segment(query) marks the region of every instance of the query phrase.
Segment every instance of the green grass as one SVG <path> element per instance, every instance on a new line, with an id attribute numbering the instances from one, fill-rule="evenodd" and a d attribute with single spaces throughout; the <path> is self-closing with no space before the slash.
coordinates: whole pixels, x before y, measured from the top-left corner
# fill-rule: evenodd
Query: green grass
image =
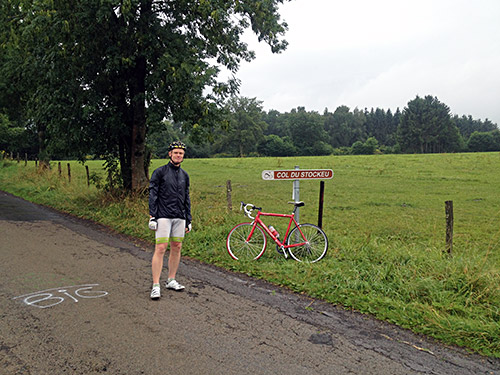
<path id="1" fill-rule="evenodd" d="M 218 159 L 186 159 L 182 166 L 190 173 L 193 210 L 193 231 L 186 240 L 183 251 L 185 255 L 235 271 L 268 280 L 296 291 L 356 310 L 436 338 L 446 343 L 459 345 L 484 355 L 500 358 L 500 153 L 479 153 L 475 154 L 395 155 L 278 158 Z M 262 181 L 261 172 L 266 169 L 292 169 L 297 165 L 304 169 L 319 168 L 334 169 L 335 177 L 326 181 L 323 227 L 330 240 L 329 251 L 325 259 L 312 266 L 282 259 L 270 244 L 264 256 L 256 262 L 235 262 L 225 251 L 225 238 L 232 226 L 247 219 L 237 209 L 240 200 L 253 203 L 271 212 L 291 212 L 292 181 Z M 110 199 L 86 184 L 85 170 L 81 164 L 72 161 L 72 182 L 58 175 L 56 167 L 48 173 L 37 172 L 34 166 L 7 162 L 0 170 L 0 188 L 38 203 L 44 204 L 103 223 L 120 231 L 152 242 L 153 236 L 147 228 L 148 215 L 147 199 Z M 317 222 L 319 194 L 319 182 L 302 180 L 300 184 L 300 199 L 307 203 L 300 213 L 301 222 Z M 447 199 L 454 202 L 454 244 L 452 257 L 445 253 L 445 216 L 444 203 Z M 228 213 L 226 205 L 226 180 L 232 181 L 233 212 Z M 281 234 L 285 232 L 285 223 L 276 218 L 265 222 L 275 226 Z M 90 170 L 102 173 L 102 162 L 88 162 Z M 163 164 L 165 160 L 154 160 L 150 171 Z"/>

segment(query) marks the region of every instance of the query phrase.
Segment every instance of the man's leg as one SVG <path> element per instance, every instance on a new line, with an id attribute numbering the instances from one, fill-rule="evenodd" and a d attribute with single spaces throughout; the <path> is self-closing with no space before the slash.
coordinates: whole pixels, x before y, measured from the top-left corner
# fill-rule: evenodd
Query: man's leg
<path id="1" fill-rule="evenodd" d="M 178 268 L 180 263 L 181 253 L 182 242 L 176 242 L 172 241 L 171 244 L 170 248 L 170 252 L 168 262 L 168 279 L 175 279 Z"/>
<path id="2" fill-rule="evenodd" d="M 168 243 L 161 243 L 155 245 L 155 249 L 154 254 L 152 260 L 152 268 L 153 284 L 158 284 L 160 281 L 160 277 L 163 266 L 163 261 L 166 250 L 168 246 Z"/>

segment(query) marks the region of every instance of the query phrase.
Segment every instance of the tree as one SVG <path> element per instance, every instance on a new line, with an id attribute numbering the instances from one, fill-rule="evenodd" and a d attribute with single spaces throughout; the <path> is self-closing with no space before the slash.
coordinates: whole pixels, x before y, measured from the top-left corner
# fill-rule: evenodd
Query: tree
<path id="1" fill-rule="evenodd" d="M 24 155 L 25 153 L 31 156 L 36 149 L 36 145 L 33 133 L 28 129 L 22 127 L 16 126 L 16 124 L 10 121 L 6 114 L 0 114 L 0 151 L 5 151 L 14 154 Z"/>
<path id="2" fill-rule="evenodd" d="M 1 1 L 0 6 L 0 129 L 0 150 L 6 150 L 10 152 L 30 155 L 43 154 L 36 150 L 38 146 L 36 127 L 33 121 L 27 118 L 25 105 L 28 97 L 27 93 L 33 93 L 37 81 L 28 82 L 22 78 L 24 73 L 22 68 L 24 56 L 21 52 L 22 45 L 19 39 L 20 19 L 20 12 L 19 7 L 13 7 L 10 1 Z"/>
<path id="3" fill-rule="evenodd" d="M 179 130 L 175 128 L 171 121 L 165 120 L 160 123 L 150 126 L 147 136 L 147 145 L 153 157 L 160 158 L 168 158 L 169 147 L 170 143 L 176 140 L 181 140 L 182 136 Z"/>
<path id="4" fill-rule="evenodd" d="M 12 40 L 17 31 L 17 24 L 16 20 L 18 12 L 14 7 L 14 10 L 6 0 L 0 3 L 0 113 L 4 114 L 8 117 L 9 121 L 13 122 L 18 126 L 22 126 L 22 93 L 25 89 L 20 86 L 20 71 L 16 68 L 20 65 L 19 56 L 15 40 Z"/>
<path id="5" fill-rule="evenodd" d="M 24 57 L 37 53 L 34 59 L 26 59 L 23 65 L 26 69 L 25 80 L 36 79 L 36 92 L 30 95 L 30 113 L 49 143 L 79 151 L 81 157 L 91 151 L 103 156 L 108 160 L 119 159 L 124 187 L 129 190 L 141 190 L 147 186 L 148 178 L 146 171 L 147 158 L 145 141 L 148 127 L 165 119 L 180 123 L 196 138 L 210 137 L 216 124 L 223 123 L 219 113 L 225 99 L 238 90 L 238 82 L 234 77 L 241 61 L 251 61 L 255 56 L 240 39 L 245 29 L 250 27 L 260 40 L 270 45 L 272 52 L 280 52 L 286 48 L 286 41 L 281 40 L 288 25 L 280 20 L 277 6 L 287 0 L 256 1 L 252 0 L 171 1 L 163 0 L 91 0 L 87 1 L 9 0 L 11 8 L 21 12 L 18 38 L 30 37 L 22 42 Z M 234 74 L 227 82 L 217 82 L 221 65 Z M 61 142 L 61 134 L 68 134 L 68 141 Z"/>
<path id="6" fill-rule="evenodd" d="M 270 110 L 268 113 L 264 114 L 263 120 L 268 124 L 267 129 L 265 134 L 268 135 L 274 134 L 282 138 L 291 136 L 289 128 L 289 113 L 282 114 L 276 110 Z"/>
<path id="7" fill-rule="evenodd" d="M 329 137 L 329 142 L 334 148 L 343 147 L 350 147 L 355 141 L 364 141 L 366 138 L 366 129 L 365 125 L 366 121 L 366 117 L 364 113 L 356 108 L 352 113 L 348 106 L 339 106 L 332 115 L 326 110 L 324 114 L 324 127 Z"/>
<path id="8" fill-rule="evenodd" d="M 259 153 L 266 156 L 292 156 L 296 155 L 297 151 L 290 138 L 286 137 L 282 138 L 274 134 L 272 134 L 265 137 L 264 141 L 259 144 L 258 149 Z"/>
<path id="9" fill-rule="evenodd" d="M 498 130 L 497 126 L 489 120 L 487 118 L 484 122 L 480 120 L 473 119 L 472 116 L 465 116 L 460 117 L 455 115 L 452 120 L 458 128 L 461 134 L 464 139 L 469 139 L 473 132 L 489 132 L 494 130 Z"/>
<path id="10" fill-rule="evenodd" d="M 480 132 L 476 131 L 472 133 L 468 141 L 468 147 L 469 151 L 477 152 L 500 151 L 500 130 L 497 129 L 493 131 L 487 132 Z"/>
<path id="11" fill-rule="evenodd" d="M 5 111 L 5 105 L 9 107 L 6 112 L 13 121 L 17 122 L 17 126 L 29 129 L 35 129 L 38 137 L 38 155 L 41 167 L 47 167 L 49 162 L 47 137 L 49 122 L 56 122 L 56 113 L 62 102 L 60 95 L 63 91 L 67 69 L 61 69 L 60 60 L 60 46 L 56 44 L 53 35 L 61 32 L 61 24 L 54 29 L 52 13 L 45 10 L 43 1 L 14 0 L 6 0 L 1 4 L 0 32 L 2 55 L 2 63 L 0 85 L 6 85 L 8 90 L 2 91 L 0 102 Z"/>
<path id="12" fill-rule="evenodd" d="M 236 156 L 242 157 L 257 151 L 258 144 L 264 141 L 264 132 L 267 125 L 263 120 L 262 102 L 258 101 L 254 98 L 253 99 L 242 97 L 234 97 L 228 103 L 226 108 L 228 115 L 229 131 L 227 135 L 222 135 L 217 143 L 215 147 L 217 152 L 229 153 Z"/>
<path id="13" fill-rule="evenodd" d="M 351 153 L 355 155 L 373 155 L 377 149 L 379 144 L 378 143 L 377 139 L 373 137 L 369 137 L 364 143 L 360 141 L 356 141 L 352 146 L 351 149 Z"/>
<path id="14" fill-rule="evenodd" d="M 390 120 L 383 109 L 377 108 L 374 111 L 373 107 L 370 112 L 365 111 L 366 121 L 366 128 L 368 136 L 373 137 L 382 142 L 380 143 L 386 144 L 386 140 L 388 137 L 388 133 L 391 131 L 390 126 Z"/>
<path id="15" fill-rule="evenodd" d="M 399 126 L 401 119 L 402 114 L 398 106 L 395 113 L 392 116 L 392 121 L 390 126 L 391 130 L 390 134 L 388 136 L 386 143 L 387 146 L 393 146 L 397 144 L 397 130 Z"/>
<path id="16" fill-rule="evenodd" d="M 333 148 L 324 140 L 327 140 L 327 135 L 324 129 L 322 116 L 316 112 L 307 112 L 304 107 L 299 107 L 291 111 L 289 115 L 289 126 L 291 137 L 299 155 L 325 155 L 333 153 Z"/>
<path id="17" fill-rule="evenodd" d="M 375 153 L 376 152 L 379 145 L 378 140 L 374 137 L 369 137 L 364 144 L 365 148 L 365 152 L 370 155 Z"/>
<path id="18" fill-rule="evenodd" d="M 447 152 L 452 152 L 459 151 L 463 142 L 457 128 L 451 120 L 449 107 L 439 101 L 436 97 L 428 96 L 421 98 L 417 96 L 414 100 L 410 101 L 402 114 L 400 124 L 398 128 L 398 138 L 400 146 L 404 152 L 426 153 Z"/>

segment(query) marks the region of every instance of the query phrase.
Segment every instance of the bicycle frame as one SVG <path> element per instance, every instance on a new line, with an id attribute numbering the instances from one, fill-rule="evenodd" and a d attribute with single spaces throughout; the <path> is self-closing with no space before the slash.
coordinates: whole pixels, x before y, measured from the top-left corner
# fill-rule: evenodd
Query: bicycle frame
<path id="1" fill-rule="evenodd" d="M 316 262 L 324 257 L 328 248 L 328 240 L 326 235 L 323 230 L 314 224 L 304 223 L 300 224 L 293 216 L 298 208 L 304 206 L 304 202 L 287 202 L 295 205 L 292 214 L 283 214 L 263 212 L 261 207 L 257 207 L 252 204 L 241 202 L 240 210 L 244 210 L 246 216 L 252 220 L 251 222 L 244 222 L 236 225 L 228 234 L 226 241 L 226 246 L 230 256 L 236 260 L 244 259 L 251 260 L 249 259 L 257 260 L 264 254 L 269 237 L 275 242 L 278 253 L 281 253 L 286 259 L 290 256 L 297 261 L 302 262 Z M 281 239 L 272 227 L 268 227 L 264 222 L 264 217 L 272 217 L 288 219 L 288 225 L 286 231 Z M 257 212 L 253 214 L 256 209 Z"/>
<path id="2" fill-rule="evenodd" d="M 279 247 L 286 249 L 305 245 L 307 242 L 304 235 L 301 230 L 299 224 L 295 219 L 293 214 L 282 214 L 270 213 L 262 212 L 259 210 L 253 222 L 253 226 L 251 232 L 246 240 L 249 241 L 253 235 L 256 227 L 258 225 L 272 238 Z M 277 217 L 290 219 L 288 225 L 286 232 L 282 240 L 285 241 L 289 234 L 291 229 L 292 223 L 297 227 L 304 241 L 304 242 L 289 245 L 285 245 L 285 242 L 282 242 L 274 235 L 263 221 L 262 222 L 261 216 Z"/>

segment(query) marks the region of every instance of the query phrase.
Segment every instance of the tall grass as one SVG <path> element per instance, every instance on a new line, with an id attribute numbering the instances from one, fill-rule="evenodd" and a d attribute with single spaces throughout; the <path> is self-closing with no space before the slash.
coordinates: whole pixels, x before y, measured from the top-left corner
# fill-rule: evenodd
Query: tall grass
<path id="1" fill-rule="evenodd" d="M 183 166 L 191 176 L 191 195 L 193 206 L 193 231 L 187 238 L 183 251 L 185 255 L 232 270 L 254 276 L 327 301 L 360 311 L 434 337 L 446 343 L 459 345 L 485 355 L 500 357 L 500 153 L 484 153 L 479 154 L 395 155 L 280 158 L 216 159 L 185 159 Z M 303 168 L 325 168 L 334 170 L 335 178 L 326 181 L 323 227 L 331 242 L 326 259 L 312 265 L 283 260 L 270 243 L 264 256 L 256 262 L 235 262 L 225 251 L 225 239 L 228 232 L 238 222 L 249 221 L 236 209 L 229 213 L 226 206 L 226 180 L 232 180 L 233 207 L 240 201 L 254 203 L 271 212 L 290 212 L 292 207 L 286 204 L 292 197 L 292 181 L 262 181 L 261 172 L 266 169 L 292 169 L 297 165 Z M 86 185 L 84 168 L 75 162 L 72 166 L 72 182 L 52 171 L 41 174 L 32 166 L 25 167 L 12 163 L 0 168 L 0 188 L 28 199 L 103 223 L 120 231 L 152 242 L 152 234 L 147 228 L 147 198 L 111 198 Z M 319 182 L 302 180 L 300 184 L 300 198 L 307 203 L 300 213 L 301 222 L 316 222 L 319 196 Z M 447 199 L 454 202 L 455 220 L 453 253 L 450 257 L 445 251 L 445 218 L 444 203 Z M 286 231 L 285 223 L 275 219 L 268 219 L 282 234 Z M 101 171 L 101 162 L 88 162 L 91 171 Z M 163 164 L 166 160 L 154 160 L 151 170 Z"/>

